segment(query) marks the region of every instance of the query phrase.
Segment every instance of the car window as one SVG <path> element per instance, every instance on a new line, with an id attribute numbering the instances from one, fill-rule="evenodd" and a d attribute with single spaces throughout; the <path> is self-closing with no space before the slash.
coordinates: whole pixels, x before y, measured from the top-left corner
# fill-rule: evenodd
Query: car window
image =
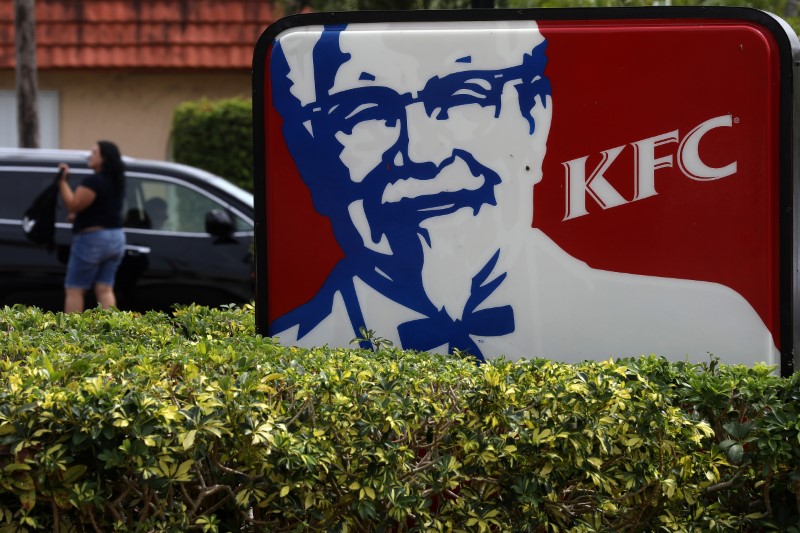
<path id="1" fill-rule="evenodd" d="M 5 168 L 0 171 L 0 219 L 20 220 L 26 210 L 30 207 L 37 195 L 53 182 L 55 175 L 55 169 L 49 171 L 20 168 Z M 59 195 L 56 217 L 56 221 L 66 221 L 66 211 Z"/>
<path id="2" fill-rule="evenodd" d="M 171 181 L 128 175 L 125 226 L 176 232 L 205 233 L 205 216 L 210 210 L 225 209 L 225 207 L 214 199 L 193 188 Z M 251 231 L 253 226 L 233 213 L 231 213 L 236 231 Z"/>

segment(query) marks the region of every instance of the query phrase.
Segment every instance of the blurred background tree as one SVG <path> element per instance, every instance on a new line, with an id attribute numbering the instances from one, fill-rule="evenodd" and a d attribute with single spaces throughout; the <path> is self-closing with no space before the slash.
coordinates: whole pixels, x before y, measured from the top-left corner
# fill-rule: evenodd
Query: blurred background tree
<path id="1" fill-rule="evenodd" d="M 733 6 L 750 7 L 771 12 L 787 20 L 797 33 L 800 28 L 800 17 L 798 17 L 798 0 L 494 0 L 494 7 L 499 8 L 535 8 L 582 7 L 626 7 L 649 6 Z M 308 9 L 315 11 L 389 10 L 428 9 L 466 9 L 472 7 L 477 0 L 292 0 L 287 3 L 287 11 L 296 13 Z"/>
<path id="2" fill-rule="evenodd" d="M 35 0 L 14 0 L 14 7 L 15 47 L 16 53 L 15 77 L 17 100 L 17 125 L 19 146 L 26 148 L 38 148 L 40 139 L 37 101 L 38 87 L 38 78 L 36 57 L 35 12 Z"/>
<path id="3" fill-rule="evenodd" d="M 177 162 L 200 168 L 222 177 L 247 190 L 252 190 L 252 105 L 250 99 L 238 98 L 211 101 L 206 99 L 185 102 L 176 108 L 173 118 L 170 149 L 171 159 Z"/>

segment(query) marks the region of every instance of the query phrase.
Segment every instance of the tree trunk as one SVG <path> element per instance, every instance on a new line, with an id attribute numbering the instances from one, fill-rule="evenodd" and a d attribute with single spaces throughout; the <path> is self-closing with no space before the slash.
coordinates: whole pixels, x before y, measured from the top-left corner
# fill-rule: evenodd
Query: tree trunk
<path id="1" fill-rule="evenodd" d="M 35 0 L 14 0 L 15 14 L 16 76 L 17 111 L 17 119 L 19 146 L 27 148 L 39 148 L 39 123 L 37 101 L 38 86 L 37 75 L 35 26 Z"/>

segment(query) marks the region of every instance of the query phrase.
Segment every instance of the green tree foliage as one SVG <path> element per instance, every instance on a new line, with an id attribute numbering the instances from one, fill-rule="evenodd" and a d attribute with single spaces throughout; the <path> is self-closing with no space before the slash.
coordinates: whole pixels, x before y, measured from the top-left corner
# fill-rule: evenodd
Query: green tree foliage
<path id="1" fill-rule="evenodd" d="M 649 6 L 733 6 L 751 7 L 771 12 L 786 19 L 797 32 L 800 27 L 800 18 L 798 18 L 798 0 L 495 0 L 494 5 L 498 8 L 547 8 L 580 7 L 626 7 Z M 288 9 L 294 13 L 308 6 L 315 11 L 389 10 L 424 9 L 467 9 L 473 6 L 473 0 L 306 0 L 289 4 Z"/>
<path id="2" fill-rule="evenodd" d="M 733 6 L 754 8 L 770 12 L 787 20 L 797 33 L 800 28 L 800 18 L 798 18 L 798 0 L 792 0 L 496 0 L 496 7 L 523 8 L 542 7 L 546 8 L 555 7 L 631 7 L 654 6 Z"/>
<path id="3" fill-rule="evenodd" d="M 309 6 L 315 11 L 343 11 L 366 10 L 399 10 L 422 9 L 465 9 L 470 7 L 471 0 L 311 0 Z"/>
<path id="4" fill-rule="evenodd" d="M 681 5 L 694 5 L 717 6 L 722 5 L 754 7 L 787 16 L 797 16 L 797 2 L 793 0 L 495 0 L 495 7 L 504 8 L 545 7 L 615 7 Z M 473 0 L 310 0 L 304 4 L 316 11 L 341 11 L 387 9 L 435 9 L 470 8 Z"/>
<path id="5" fill-rule="evenodd" d="M 252 107 L 250 99 L 238 98 L 214 101 L 202 100 L 185 102 L 177 107 L 173 119 L 171 142 L 172 158 L 177 162 L 200 168 L 225 178 L 244 189 L 252 191 Z"/>

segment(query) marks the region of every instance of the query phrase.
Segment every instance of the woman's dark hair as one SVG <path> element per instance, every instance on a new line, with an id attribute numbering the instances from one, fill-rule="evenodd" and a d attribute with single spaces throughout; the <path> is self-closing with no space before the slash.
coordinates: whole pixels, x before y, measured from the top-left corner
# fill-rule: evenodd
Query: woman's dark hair
<path id="1" fill-rule="evenodd" d="M 112 179 L 118 189 L 123 189 L 125 184 L 125 166 L 119 149 L 113 142 L 101 140 L 97 142 L 102 160 L 102 170 L 108 177 Z"/>

